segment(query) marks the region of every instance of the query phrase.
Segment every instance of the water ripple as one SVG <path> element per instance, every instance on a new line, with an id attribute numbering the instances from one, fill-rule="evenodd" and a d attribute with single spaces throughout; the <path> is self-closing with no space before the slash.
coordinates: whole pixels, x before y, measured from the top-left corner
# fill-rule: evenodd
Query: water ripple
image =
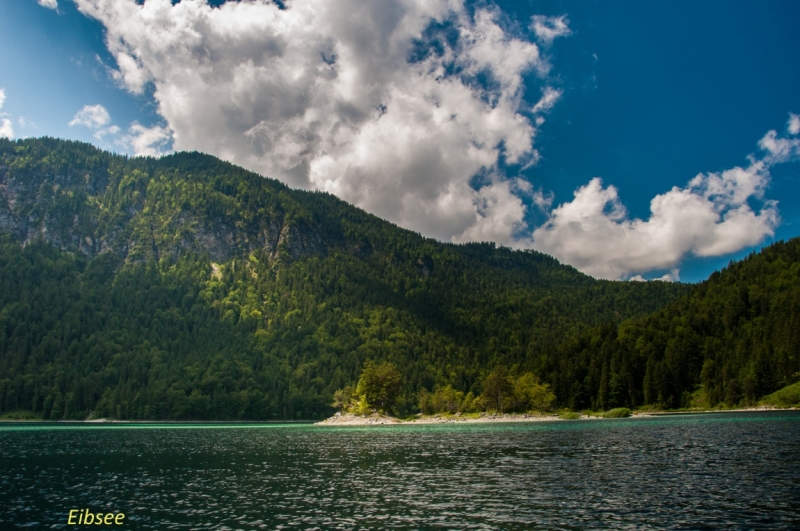
<path id="1" fill-rule="evenodd" d="M 272 529 L 509 529 L 800 529 L 800 413 L 737 414 L 627 420 L 500 425 L 396 426 L 370 429 L 298 426 L 282 429 L 243 429 L 232 427 L 133 429 L 0 429 L 0 504 L 0 527 L 65 528 L 69 509 L 89 508 L 94 512 L 124 512 L 130 528 L 239 530 Z"/>

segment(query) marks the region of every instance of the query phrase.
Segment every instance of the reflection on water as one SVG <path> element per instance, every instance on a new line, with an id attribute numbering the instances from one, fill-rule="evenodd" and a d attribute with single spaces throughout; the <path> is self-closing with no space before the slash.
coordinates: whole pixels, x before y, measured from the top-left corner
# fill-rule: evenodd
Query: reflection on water
<path id="1" fill-rule="evenodd" d="M 0 426 L 0 528 L 27 526 L 34 528 L 65 528 L 68 510 L 86 508 L 96 512 L 123 511 L 127 529 L 790 529 L 800 529 L 800 412 L 776 412 L 526 424 L 339 428 L 305 426 L 141 427 L 10 425 Z"/>

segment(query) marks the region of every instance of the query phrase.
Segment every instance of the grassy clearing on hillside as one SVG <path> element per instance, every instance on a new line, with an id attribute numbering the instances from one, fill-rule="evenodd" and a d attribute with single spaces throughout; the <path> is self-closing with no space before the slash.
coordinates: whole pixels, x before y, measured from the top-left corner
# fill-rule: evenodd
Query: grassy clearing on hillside
<path id="1" fill-rule="evenodd" d="M 763 398 L 760 402 L 760 404 L 767 405 L 774 405 L 780 407 L 791 407 L 800 406 L 800 381 L 791 385 L 785 387 Z"/>

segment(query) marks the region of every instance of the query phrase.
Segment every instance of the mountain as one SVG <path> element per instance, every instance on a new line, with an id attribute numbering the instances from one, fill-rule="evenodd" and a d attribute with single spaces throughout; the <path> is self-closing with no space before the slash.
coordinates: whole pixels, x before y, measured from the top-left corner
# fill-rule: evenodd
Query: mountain
<path id="1" fill-rule="evenodd" d="M 44 138 L 0 142 L 0 412 L 25 411 L 48 418 L 110 417 L 124 419 L 269 419 L 320 418 L 330 413 L 333 391 L 355 382 L 366 360 L 392 361 L 403 373 L 401 411 L 414 411 L 418 391 L 447 385 L 479 395 L 483 380 L 494 367 L 505 366 L 513 373 L 532 371 L 553 387 L 559 403 L 576 407 L 652 403 L 676 404 L 697 382 L 695 368 L 671 390 L 642 386 L 659 374 L 671 374 L 672 365 L 629 346 L 628 354 L 619 354 L 627 329 L 646 330 L 653 319 L 664 321 L 704 288 L 660 282 L 640 283 L 598 281 L 535 251 L 516 251 L 486 243 L 456 245 L 439 242 L 395 226 L 325 193 L 299 191 L 201 153 L 180 153 L 160 158 L 130 158 L 103 152 L 87 144 Z M 780 377 L 757 391 L 766 393 L 781 381 Z"/>
<path id="2" fill-rule="evenodd" d="M 27 409 L 51 418 L 77 418 L 89 413 L 120 418 L 273 418 L 318 417 L 328 413 L 333 390 L 354 381 L 366 359 L 390 359 L 403 368 L 409 406 L 418 387 L 448 384 L 476 391 L 482 376 L 494 363 L 523 364 L 536 352 L 594 324 L 651 312 L 686 289 L 681 285 L 599 282 L 540 254 L 499 249 L 490 244 L 449 246 L 398 228 L 326 194 L 297 191 L 203 154 L 183 153 L 156 160 L 110 155 L 85 144 L 49 139 L 0 142 L 0 230 L 2 234 L 0 314 L 0 394 L 3 411 Z"/>

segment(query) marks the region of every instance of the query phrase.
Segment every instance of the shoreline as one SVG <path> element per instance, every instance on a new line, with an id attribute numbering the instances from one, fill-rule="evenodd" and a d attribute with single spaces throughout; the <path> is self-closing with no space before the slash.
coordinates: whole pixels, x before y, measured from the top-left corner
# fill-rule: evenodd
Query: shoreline
<path id="1" fill-rule="evenodd" d="M 536 415 L 530 414 L 484 414 L 478 417 L 470 416 L 444 415 L 423 416 L 418 418 L 403 420 L 386 415 L 374 414 L 367 416 L 361 416 L 349 413 L 341 414 L 337 413 L 336 415 L 315 423 L 316 426 L 354 426 L 377 425 L 436 424 L 448 424 L 514 422 L 548 422 L 561 420 L 557 414 Z"/>
<path id="2" fill-rule="evenodd" d="M 755 406 L 743 408 L 731 409 L 686 410 L 672 410 L 662 411 L 642 412 L 641 415 L 652 416 L 663 416 L 686 415 L 699 414 L 722 413 L 751 412 L 776 411 L 795 411 L 800 410 L 800 407 L 781 407 L 766 405 L 761 406 Z"/>
<path id="3" fill-rule="evenodd" d="M 404 419 L 374 413 L 366 417 L 349 413 L 338 413 L 319 422 L 311 419 L 299 420 L 121 420 L 101 418 L 97 419 L 75 420 L 11 419 L 0 419 L 0 424 L 30 423 L 65 424 L 110 425 L 155 424 L 224 424 L 312 424 L 316 426 L 359 426 L 417 424 L 446 424 L 544 422 L 571 420 L 614 420 L 598 416 L 579 413 L 578 419 L 563 419 L 556 413 L 514 413 L 508 414 L 488 413 L 460 415 L 443 414 L 420 416 Z M 693 415 L 723 413 L 739 413 L 773 411 L 800 411 L 800 407 L 780 407 L 765 405 L 744 408 L 728 409 L 657 411 L 635 411 L 628 417 L 619 418 L 649 418 L 663 416 Z"/>
<path id="4" fill-rule="evenodd" d="M 484 413 L 478 416 L 442 415 L 423 416 L 410 419 L 400 419 L 386 415 L 374 414 L 363 416 L 347 413 L 338 413 L 333 416 L 321 421 L 315 422 L 314 426 L 367 426 L 421 424 L 457 424 L 480 423 L 510 423 L 596 420 L 617 420 L 611 418 L 607 418 L 579 413 L 579 419 L 562 419 L 557 413 L 545 414 L 529 414 L 518 413 L 508 414 Z M 782 408 L 767 406 L 757 406 L 748 408 L 718 410 L 633 412 L 631 416 L 622 418 L 651 418 L 661 416 L 692 415 L 702 414 L 756 412 L 773 411 L 798 411 L 800 408 Z"/>

